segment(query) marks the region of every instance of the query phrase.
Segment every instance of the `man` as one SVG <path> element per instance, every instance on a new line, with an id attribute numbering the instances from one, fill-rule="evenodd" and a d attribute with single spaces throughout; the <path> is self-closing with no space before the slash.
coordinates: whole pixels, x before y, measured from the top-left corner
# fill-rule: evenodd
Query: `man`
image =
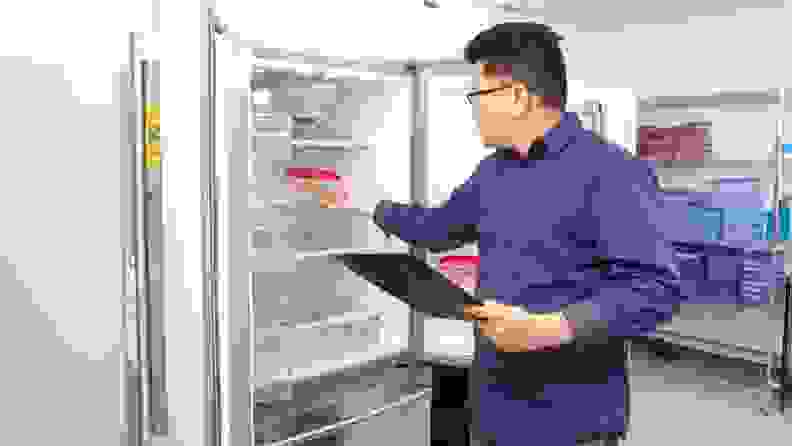
<path id="1" fill-rule="evenodd" d="M 654 173 L 647 164 L 631 160 L 623 149 L 582 128 L 575 114 L 563 111 L 566 100 L 566 72 L 559 37 L 544 25 L 532 23 L 503 23 L 481 33 L 466 46 L 466 61 L 480 66 L 480 89 L 468 95 L 468 101 L 478 108 L 481 142 L 499 149 L 481 162 L 468 180 L 455 189 L 444 206 L 432 208 L 381 201 L 373 218 L 384 231 L 416 246 L 440 251 L 478 240 L 480 255 L 479 295 L 492 303 L 466 309 L 469 318 L 478 320 L 474 383 L 474 431 L 480 444 L 503 446 L 568 446 L 592 443 L 615 444 L 626 429 L 628 415 L 625 338 L 652 331 L 659 322 L 670 319 L 681 299 L 677 273 L 672 264 L 672 248 L 663 235 Z"/>

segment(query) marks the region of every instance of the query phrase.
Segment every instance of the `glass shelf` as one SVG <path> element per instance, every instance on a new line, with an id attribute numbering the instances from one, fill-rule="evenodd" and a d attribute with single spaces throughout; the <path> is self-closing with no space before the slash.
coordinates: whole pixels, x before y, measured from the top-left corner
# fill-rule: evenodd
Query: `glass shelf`
<path id="1" fill-rule="evenodd" d="M 358 217 L 364 217 L 371 218 L 373 213 L 360 209 L 352 208 L 318 208 L 314 202 L 309 206 L 296 201 L 286 200 L 272 200 L 271 205 L 275 208 L 283 210 L 299 212 L 304 211 L 317 211 L 326 212 L 343 213 Z"/>
<path id="2" fill-rule="evenodd" d="M 323 319 L 303 322 L 293 321 L 278 321 L 269 327 L 257 329 L 257 335 L 266 336 L 271 336 L 283 332 L 283 330 L 304 329 L 309 329 L 344 326 L 351 323 L 378 320 L 382 320 L 385 314 L 381 311 L 353 311 L 341 314 L 331 315 Z"/>
<path id="3" fill-rule="evenodd" d="M 349 352 L 342 358 L 326 360 L 315 360 L 310 367 L 295 368 L 283 370 L 275 376 L 269 377 L 258 376 L 254 378 L 254 386 L 259 387 L 267 387 L 283 383 L 297 383 L 317 378 L 360 366 L 371 362 L 401 355 L 406 351 L 406 346 L 389 344 L 378 344 L 367 351 L 361 352 Z M 270 354 L 265 352 L 259 352 L 256 359 L 268 362 L 271 358 Z"/>
<path id="4" fill-rule="evenodd" d="M 367 150 L 368 146 L 363 144 L 359 144 L 349 139 L 343 138 L 297 138 L 292 140 L 292 145 L 295 150 L 307 151 L 316 150 L 331 150 L 350 151 Z"/>

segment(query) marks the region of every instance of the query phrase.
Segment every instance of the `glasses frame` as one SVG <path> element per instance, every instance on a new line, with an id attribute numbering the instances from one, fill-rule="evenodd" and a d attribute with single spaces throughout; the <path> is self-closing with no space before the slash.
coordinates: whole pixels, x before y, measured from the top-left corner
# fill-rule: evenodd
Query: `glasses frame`
<path id="1" fill-rule="evenodd" d="M 510 88 L 514 85 L 510 84 L 508 85 L 490 89 L 481 90 L 477 90 L 466 94 L 465 97 L 466 102 L 470 105 L 474 104 L 473 103 L 473 98 L 478 96 L 491 94 L 492 93 Z"/>
<path id="2" fill-rule="evenodd" d="M 484 95 L 488 95 L 495 92 L 508 89 L 513 87 L 517 84 L 511 82 L 510 84 L 503 86 L 495 88 L 482 90 L 477 90 L 466 94 L 465 97 L 466 102 L 470 105 L 474 104 L 472 98 Z M 536 93 L 536 89 L 528 88 L 527 91 L 531 93 Z"/>

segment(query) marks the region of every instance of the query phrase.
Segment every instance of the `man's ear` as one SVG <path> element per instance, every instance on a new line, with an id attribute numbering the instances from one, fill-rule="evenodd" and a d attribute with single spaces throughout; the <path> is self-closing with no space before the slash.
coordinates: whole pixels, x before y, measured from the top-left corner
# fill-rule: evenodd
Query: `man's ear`
<path id="1" fill-rule="evenodd" d="M 525 113 L 529 113 L 536 109 L 535 99 L 530 93 L 525 85 L 521 83 L 516 83 L 512 89 L 512 96 L 513 104 L 523 106 L 520 114 Z"/>

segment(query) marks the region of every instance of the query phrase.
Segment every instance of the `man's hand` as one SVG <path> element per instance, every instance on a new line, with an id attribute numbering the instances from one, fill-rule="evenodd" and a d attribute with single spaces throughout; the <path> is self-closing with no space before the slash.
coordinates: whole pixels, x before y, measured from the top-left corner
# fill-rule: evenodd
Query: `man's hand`
<path id="1" fill-rule="evenodd" d="M 335 208 L 344 207 L 345 201 L 343 194 L 336 191 L 320 191 L 319 194 L 320 206 L 323 208 Z"/>
<path id="2" fill-rule="evenodd" d="M 495 320 L 512 319 L 515 309 L 513 306 L 495 303 L 486 303 L 483 305 L 465 305 L 465 319 L 470 321 L 475 320 Z"/>
<path id="3" fill-rule="evenodd" d="M 317 194 L 318 196 L 320 207 L 325 208 L 344 208 L 347 204 L 349 198 L 348 193 L 341 188 L 337 190 L 325 190 L 321 189 L 317 190 L 314 188 L 302 188 L 299 190 L 306 192 L 311 192 Z"/>
<path id="4" fill-rule="evenodd" d="M 302 181 L 296 182 L 292 185 L 296 191 L 307 193 L 312 193 L 318 196 L 319 203 L 322 208 L 341 208 L 346 207 L 349 199 L 349 195 L 348 188 L 343 180 L 339 182 L 332 190 L 325 189 L 319 181 L 307 180 Z"/>
<path id="5" fill-rule="evenodd" d="M 512 352 L 536 350 L 551 347 L 559 346 L 565 338 L 571 336 L 571 328 L 559 313 L 549 314 L 532 314 L 519 311 L 517 307 L 495 303 L 486 303 L 482 305 L 465 305 L 465 320 L 480 320 L 479 326 L 483 335 L 491 337 L 499 350 Z"/>
<path id="6" fill-rule="evenodd" d="M 482 334 L 493 339 L 499 351 L 510 352 L 523 352 L 557 347 L 562 344 L 567 333 L 566 321 L 562 319 L 527 319 L 523 320 L 505 319 L 496 319 L 481 321 L 479 325 Z"/>

